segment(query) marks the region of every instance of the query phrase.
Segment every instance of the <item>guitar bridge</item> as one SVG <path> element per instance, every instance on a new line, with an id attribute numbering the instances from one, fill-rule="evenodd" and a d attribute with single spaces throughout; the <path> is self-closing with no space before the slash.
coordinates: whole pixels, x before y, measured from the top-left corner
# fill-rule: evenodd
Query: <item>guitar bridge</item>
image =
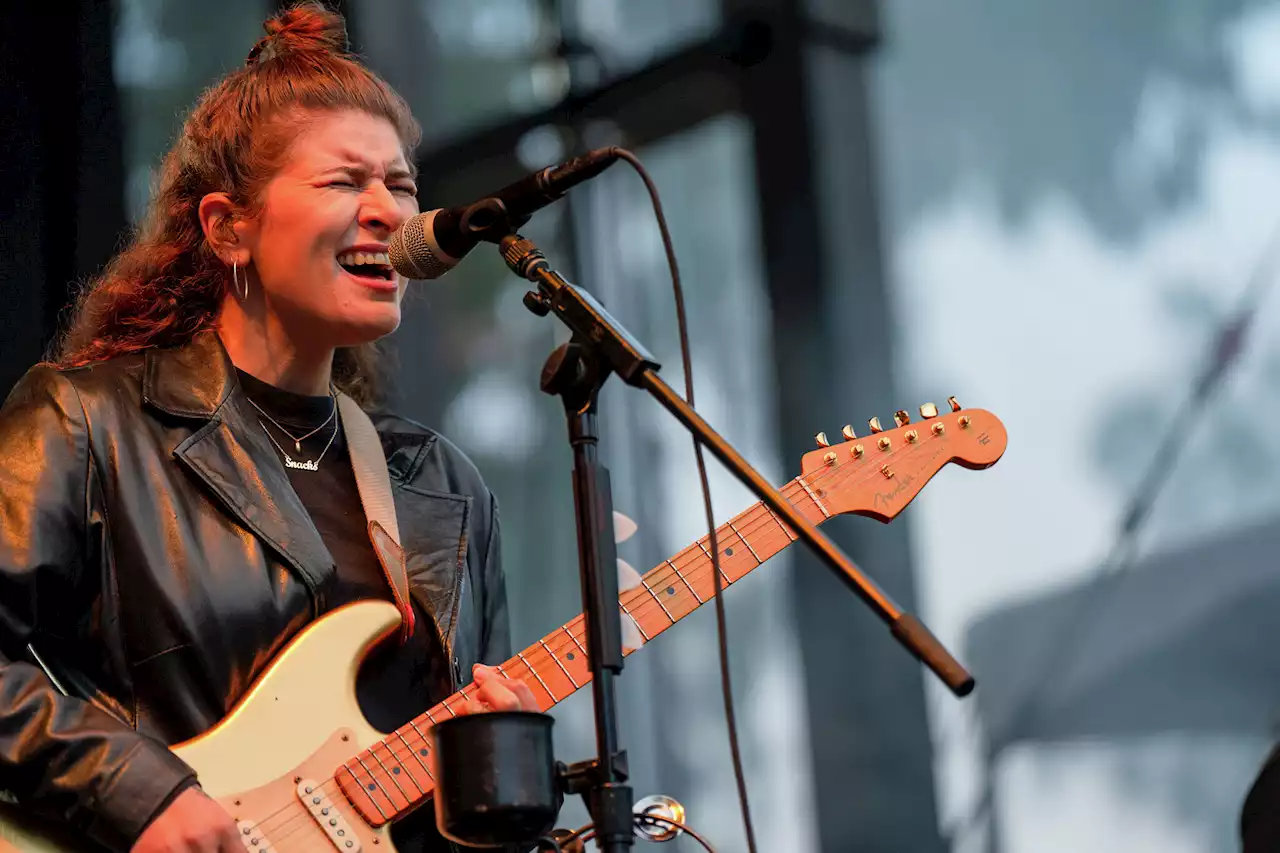
<path id="1" fill-rule="evenodd" d="M 361 843 L 339 810 L 333 803 L 330 797 L 315 780 L 304 779 L 297 785 L 296 794 L 339 853 L 361 853 Z"/>

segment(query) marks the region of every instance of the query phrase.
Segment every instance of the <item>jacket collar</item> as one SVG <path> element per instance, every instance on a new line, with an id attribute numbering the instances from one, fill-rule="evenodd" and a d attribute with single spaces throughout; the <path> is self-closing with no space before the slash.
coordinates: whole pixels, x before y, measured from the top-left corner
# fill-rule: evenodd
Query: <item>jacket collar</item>
<path id="1" fill-rule="evenodd" d="M 199 334 L 187 344 L 172 348 L 150 348 L 144 354 L 143 403 L 169 415 L 209 421 L 228 404 L 237 405 L 241 397 L 233 363 L 215 332 L 207 331 Z M 435 440 L 435 434 L 425 430 L 389 430 L 384 427 L 378 430 L 387 458 L 389 473 L 393 480 L 402 482 L 410 479 Z M 375 426 L 381 426 L 375 417 Z"/>
<path id="2" fill-rule="evenodd" d="M 216 333 L 207 331 L 199 334 L 188 344 L 173 348 L 150 348 L 144 353 L 143 399 L 145 403 L 171 415 L 209 420 L 227 400 L 238 385 L 231 360 Z"/>

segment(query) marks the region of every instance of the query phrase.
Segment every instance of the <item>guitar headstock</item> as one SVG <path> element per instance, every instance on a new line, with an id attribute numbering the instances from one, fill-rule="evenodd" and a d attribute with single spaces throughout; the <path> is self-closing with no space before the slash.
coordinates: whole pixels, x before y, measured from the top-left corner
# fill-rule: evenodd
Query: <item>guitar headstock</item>
<path id="1" fill-rule="evenodd" d="M 831 514 L 855 513 L 887 522 L 900 513 L 940 469 L 952 462 L 971 469 L 987 468 L 999 460 L 1007 445 L 1007 434 L 1001 421 L 993 414 L 983 409 L 962 409 L 954 398 L 949 398 L 950 410 L 941 414 L 931 402 L 920 406 L 921 421 L 912 422 L 905 411 L 896 412 L 894 429 L 882 429 L 877 418 L 870 419 L 870 433 L 859 438 L 848 425 L 843 430 L 842 441 L 832 445 L 821 432 L 816 437 L 819 447 L 802 457 L 802 479 L 814 491 Z"/>

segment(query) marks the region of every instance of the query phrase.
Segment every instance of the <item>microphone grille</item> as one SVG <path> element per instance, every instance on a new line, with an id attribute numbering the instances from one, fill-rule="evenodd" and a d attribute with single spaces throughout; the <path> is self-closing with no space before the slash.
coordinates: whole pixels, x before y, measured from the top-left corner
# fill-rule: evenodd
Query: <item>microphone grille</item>
<path id="1" fill-rule="evenodd" d="M 389 258 L 394 270 L 409 278 L 417 280 L 429 280 L 438 278 L 451 269 L 457 263 L 456 259 L 441 251 L 432 237 L 431 223 L 438 211 L 434 210 L 411 217 L 392 235 L 388 245 Z"/>

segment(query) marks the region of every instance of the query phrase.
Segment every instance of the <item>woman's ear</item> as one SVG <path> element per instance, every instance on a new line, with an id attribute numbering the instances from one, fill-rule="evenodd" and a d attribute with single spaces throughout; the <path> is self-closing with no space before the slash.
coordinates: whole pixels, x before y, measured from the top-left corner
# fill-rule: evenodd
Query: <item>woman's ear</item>
<path id="1" fill-rule="evenodd" d="M 226 263 L 235 262 L 245 267 L 250 259 L 249 248 L 242 239 L 244 222 L 237 207 L 226 193 L 216 192 L 205 195 L 201 200 L 198 207 L 198 215 L 202 230 L 208 243 L 216 255 Z"/>

